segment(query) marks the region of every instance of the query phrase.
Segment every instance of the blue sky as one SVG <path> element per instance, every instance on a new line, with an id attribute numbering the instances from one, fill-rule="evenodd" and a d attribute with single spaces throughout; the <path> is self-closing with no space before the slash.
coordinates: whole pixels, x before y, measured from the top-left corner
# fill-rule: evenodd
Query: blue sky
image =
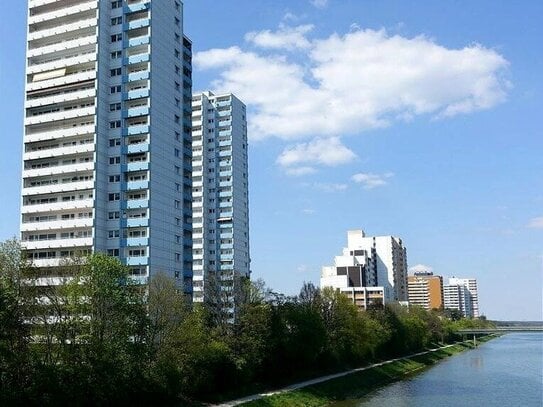
<path id="1" fill-rule="evenodd" d="M 185 32 L 194 41 L 194 90 L 234 91 L 249 108 L 251 250 L 253 278 L 263 278 L 272 288 L 289 294 L 297 292 L 303 281 L 318 282 L 320 266 L 330 264 L 346 242 L 346 230 L 361 228 L 371 235 L 393 234 L 402 238 L 407 246 L 409 266 L 426 265 L 439 275 L 478 278 L 481 312 L 495 319 L 542 319 L 543 227 L 543 145 L 542 132 L 543 4 L 537 1 L 523 2 L 522 7 L 512 2 L 472 1 L 429 2 L 334 0 L 239 0 L 233 1 L 185 0 Z M 10 1 L 1 16 L 0 69 L 0 171 L 4 192 L 1 196 L 0 240 L 18 234 L 24 67 L 25 3 Z"/>

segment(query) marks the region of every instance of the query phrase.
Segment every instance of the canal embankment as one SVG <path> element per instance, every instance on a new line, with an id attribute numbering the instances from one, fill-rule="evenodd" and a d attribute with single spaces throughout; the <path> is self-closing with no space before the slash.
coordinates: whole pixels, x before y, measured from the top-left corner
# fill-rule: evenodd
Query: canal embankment
<path id="1" fill-rule="evenodd" d="M 498 335 L 488 335 L 477 339 L 476 343 L 470 340 L 436 348 L 399 358 L 388 360 L 363 367 L 317 378 L 303 382 L 294 384 L 278 390 L 254 395 L 220 404 L 220 406 L 227 407 L 242 405 L 248 407 L 282 407 L 286 406 L 293 407 L 299 406 L 310 407 L 325 406 L 336 401 L 359 398 L 381 387 L 419 372 L 443 359 L 472 348 L 497 336 Z"/>

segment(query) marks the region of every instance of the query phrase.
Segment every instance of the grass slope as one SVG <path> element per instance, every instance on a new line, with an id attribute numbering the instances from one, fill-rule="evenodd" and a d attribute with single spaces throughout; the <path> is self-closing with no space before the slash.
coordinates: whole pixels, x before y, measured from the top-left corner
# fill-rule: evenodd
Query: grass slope
<path id="1" fill-rule="evenodd" d="M 470 340 L 447 348 L 440 349 L 436 351 L 406 359 L 396 361 L 317 384 L 293 391 L 274 395 L 242 404 L 246 407 L 282 407 L 286 406 L 293 407 L 316 407 L 325 406 L 332 402 L 336 401 L 359 398 L 380 387 L 403 378 L 418 371 L 434 364 L 442 359 L 474 347 Z M 496 336 L 489 336 L 478 339 L 478 343 L 484 342 Z"/>

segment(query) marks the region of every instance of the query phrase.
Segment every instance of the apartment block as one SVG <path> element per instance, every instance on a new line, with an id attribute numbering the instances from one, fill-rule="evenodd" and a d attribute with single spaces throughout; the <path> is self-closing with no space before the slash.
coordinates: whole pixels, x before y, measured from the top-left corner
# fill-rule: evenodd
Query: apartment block
<path id="1" fill-rule="evenodd" d="M 192 291 L 191 160 L 191 41 L 183 35 L 183 5 L 181 1 L 119 0 L 29 0 L 28 6 L 23 167 L 22 175 L 21 238 L 23 247 L 44 276 L 55 277 L 64 260 L 76 255 L 100 251 L 116 257 L 130 267 L 133 276 L 144 282 L 155 273 L 162 272 L 176 278 L 188 293 Z"/>
<path id="2" fill-rule="evenodd" d="M 408 276 L 408 296 L 410 305 L 415 305 L 420 306 L 428 310 L 433 309 L 441 309 L 443 306 L 443 280 L 441 276 L 434 275 L 430 272 L 417 272 L 412 276 Z"/>
<path id="3" fill-rule="evenodd" d="M 364 309 L 372 305 L 382 305 L 389 302 L 407 302 L 407 257 L 406 250 L 401 239 L 391 236 L 366 236 L 363 230 L 352 230 L 347 232 L 347 246 L 343 250 L 342 255 L 335 257 L 333 266 L 326 266 L 322 268 L 321 277 L 321 287 L 333 287 L 347 294 L 359 307 Z"/>
<path id="4" fill-rule="evenodd" d="M 205 285 L 211 281 L 217 282 L 222 295 L 227 297 L 232 309 L 236 280 L 250 277 L 249 226 L 247 127 L 246 107 L 237 97 L 230 93 L 215 95 L 211 91 L 192 96 L 192 116 L 193 136 L 192 141 L 193 157 L 192 161 L 193 201 L 193 262 L 194 284 L 193 298 L 196 303 L 204 301 Z"/>
<path id="5" fill-rule="evenodd" d="M 476 318 L 479 317 L 478 291 L 476 279 L 470 278 L 456 278 L 454 277 L 449 279 L 448 284 L 444 286 L 444 307 L 450 309 L 456 309 L 462 312 L 464 316 Z"/>

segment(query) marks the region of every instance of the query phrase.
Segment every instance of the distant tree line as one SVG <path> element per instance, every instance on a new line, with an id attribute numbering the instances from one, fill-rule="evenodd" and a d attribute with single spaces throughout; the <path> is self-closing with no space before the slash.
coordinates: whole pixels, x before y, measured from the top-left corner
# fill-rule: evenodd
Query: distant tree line
<path id="1" fill-rule="evenodd" d="M 213 400 L 232 397 L 320 374 L 418 351 L 437 343 L 455 340 L 454 329 L 465 324 L 487 325 L 485 320 L 452 320 L 442 312 L 394 306 L 360 312 L 347 297 L 331 289 L 320 290 L 311 284 L 304 284 L 298 296 L 289 297 L 273 292 L 261 281 L 238 280 L 235 285 L 235 316 L 225 311 L 222 295 L 213 281 L 208 281 L 207 303 L 192 305 L 180 291 L 173 280 L 160 274 L 153 277 L 147 286 L 138 285 L 129 277 L 129 270 L 116 259 L 100 254 L 66 264 L 62 274 L 67 277 L 61 285 L 51 285 L 41 279 L 22 255 L 18 242 L 11 240 L 0 244 L 0 405 L 78 406 L 121 405 L 188 405 L 193 400 Z"/>

